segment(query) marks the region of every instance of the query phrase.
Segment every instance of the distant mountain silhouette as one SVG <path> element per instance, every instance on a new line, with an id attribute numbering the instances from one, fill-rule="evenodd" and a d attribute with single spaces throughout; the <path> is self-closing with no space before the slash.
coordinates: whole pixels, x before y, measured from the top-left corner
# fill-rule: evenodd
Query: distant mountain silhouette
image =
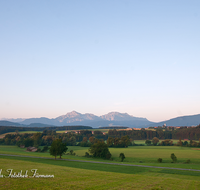
<path id="1" fill-rule="evenodd" d="M 144 125 L 146 125 L 152 123 L 145 118 L 141 118 L 132 116 L 126 113 L 112 112 L 109 113 L 99 117 L 93 114 L 88 113 L 84 114 L 74 111 L 73 111 L 64 115 L 51 119 L 45 117 L 37 118 L 30 118 L 20 122 L 20 124 L 18 123 L 18 127 L 21 124 L 27 126 L 35 127 L 39 126 L 39 128 L 43 124 L 53 126 L 60 126 L 77 125 L 81 125 L 95 127 L 116 126 L 137 127 Z"/>
<path id="2" fill-rule="evenodd" d="M 145 118 L 134 117 L 126 113 L 113 112 L 109 112 L 108 114 L 101 116 L 100 117 L 105 120 L 112 121 L 149 121 Z"/>
<path id="3" fill-rule="evenodd" d="M 19 123 L 13 122 L 2 120 L 0 120 L 0 126 L 25 126 Z"/>
<path id="4" fill-rule="evenodd" d="M 73 112 L 68 113 L 65 115 L 55 118 L 55 120 L 57 120 L 63 124 L 68 125 L 70 124 L 81 125 L 91 126 L 97 128 L 95 127 L 112 126 L 119 126 L 137 127 L 143 125 L 149 124 L 152 122 L 150 122 L 145 118 L 134 117 L 126 113 L 112 112 L 109 113 L 105 115 L 99 117 L 93 114 L 85 113 L 87 114 L 82 114 L 75 111 L 71 111 Z"/>
<path id="5" fill-rule="evenodd" d="M 101 118 L 97 116 L 96 116 L 93 114 L 85 113 L 87 114 L 82 114 L 75 111 L 71 111 L 73 112 L 70 112 L 65 115 L 60 116 L 54 119 L 60 122 L 61 123 L 70 123 L 77 122 L 88 121 L 101 120 Z"/>
<path id="6" fill-rule="evenodd" d="M 53 127 L 53 125 L 46 124 L 40 123 L 33 123 L 26 125 L 20 123 L 12 122 L 8 121 L 0 120 L 0 126 L 10 126 L 25 127 Z"/>
<path id="7" fill-rule="evenodd" d="M 150 125 L 147 126 L 163 126 L 161 125 L 166 124 L 168 126 L 195 126 L 200 124 L 200 114 L 198 114 L 196 115 L 184 116 L 173 118 L 169 120 L 163 121 L 164 122 L 153 123 Z"/>
<path id="8" fill-rule="evenodd" d="M 24 121 L 26 119 L 20 118 L 15 119 L 11 118 L 3 118 L 0 120 L 8 121 L 12 122 L 17 123 Z"/>
<path id="9" fill-rule="evenodd" d="M 47 124 L 39 123 L 32 123 L 27 126 L 29 127 L 55 127 L 55 126 Z"/>
<path id="10" fill-rule="evenodd" d="M 140 128 L 144 127 L 157 126 L 163 126 L 161 125 L 165 124 L 168 126 L 191 126 L 200 124 L 200 114 L 198 115 L 184 116 L 175 118 L 161 122 L 155 123 L 157 122 L 151 122 L 146 119 L 147 118 L 135 117 L 130 115 L 126 113 L 113 112 L 103 115 L 99 117 L 93 114 L 88 113 L 84 114 L 79 113 L 75 111 L 73 111 L 64 115 L 51 119 L 45 117 L 37 118 L 32 118 L 26 119 L 20 123 L 5 121 L 6 120 L 0 121 L 0 126 L 24 126 L 35 127 L 56 126 L 62 126 L 77 125 L 90 126 L 95 128 L 100 127 L 113 126 L 117 126 L 132 127 L 130 128 L 136 127 Z"/>
<path id="11" fill-rule="evenodd" d="M 26 125 L 29 125 L 33 123 L 38 124 L 38 123 L 42 124 L 51 125 L 55 125 L 56 127 L 56 125 L 60 126 L 60 122 L 54 119 L 44 118 L 46 117 L 43 117 L 39 118 L 32 118 L 26 119 L 23 121 L 19 123 Z"/>

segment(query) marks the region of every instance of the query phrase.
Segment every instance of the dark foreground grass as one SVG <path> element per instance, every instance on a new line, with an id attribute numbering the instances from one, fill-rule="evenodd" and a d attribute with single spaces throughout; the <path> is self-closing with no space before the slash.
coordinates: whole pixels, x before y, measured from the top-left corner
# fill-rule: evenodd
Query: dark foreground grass
<path id="1" fill-rule="evenodd" d="M 21 189 L 90 189 L 152 189 L 165 189 L 169 190 L 174 189 L 200 189 L 199 174 L 198 172 L 194 172 L 176 171 L 157 169 L 149 168 L 144 168 L 98 164 L 85 163 L 64 161 L 58 160 L 57 161 L 45 159 L 26 158 L 18 157 L 12 157 L 0 156 L 0 169 L 2 169 L 4 174 L 5 174 L 6 169 L 12 168 L 16 172 L 28 170 L 30 172 L 31 169 L 38 169 L 38 173 L 43 174 L 52 174 L 56 176 L 50 179 L 36 178 L 18 179 L 4 178 L 0 178 L 0 189 L 14 189 L 12 190 Z"/>

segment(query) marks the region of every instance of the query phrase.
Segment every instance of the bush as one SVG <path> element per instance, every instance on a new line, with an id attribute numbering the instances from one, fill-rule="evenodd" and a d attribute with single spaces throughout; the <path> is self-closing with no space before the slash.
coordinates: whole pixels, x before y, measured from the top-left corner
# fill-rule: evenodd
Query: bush
<path id="1" fill-rule="evenodd" d="M 188 159 L 188 161 L 187 159 L 185 163 L 188 164 L 190 163 L 190 159 Z"/>
<path id="2" fill-rule="evenodd" d="M 172 163 L 177 162 L 177 158 L 173 152 L 171 155 Z"/>
<path id="3" fill-rule="evenodd" d="M 186 141 L 185 141 L 181 144 L 184 146 L 188 146 L 188 142 Z"/>
<path id="4" fill-rule="evenodd" d="M 156 160 L 160 163 L 162 163 L 162 158 L 158 158 L 158 160 Z"/>
<path id="5" fill-rule="evenodd" d="M 89 157 L 90 156 L 88 152 L 85 152 L 85 157 Z"/>
<path id="6" fill-rule="evenodd" d="M 72 150 L 71 149 L 69 153 L 67 153 L 67 155 L 71 155 L 75 156 L 77 154 Z"/>
<path id="7" fill-rule="evenodd" d="M 143 144 L 135 144 L 134 142 L 133 146 L 146 146 Z"/>
<path id="8" fill-rule="evenodd" d="M 122 163 L 123 161 L 125 158 L 125 157 L 124 153 L 120 153 L 119 157 L 121 161 Z"/>
<path id="9" fill-rule="evenodd" d="M 147 139 L 145 142 L 146 145 L 151 145 L 151 141 Z"/>
<path id="10" fill-rule="evenodd" d="M 41 149 L 39 148 L 38 147 L 37 152 L 41 152 Z"/>
<path id="11" fill-rule="evenodd" d="M 42 152 L 47 152 L 49 148 L 48 147 L 46 144 L 41 151 Z"/>

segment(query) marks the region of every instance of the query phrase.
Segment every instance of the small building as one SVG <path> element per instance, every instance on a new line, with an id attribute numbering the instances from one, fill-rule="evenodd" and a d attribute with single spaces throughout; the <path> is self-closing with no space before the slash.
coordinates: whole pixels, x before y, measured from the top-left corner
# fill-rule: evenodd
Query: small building
<path id="1" fill-rule="evenodd" d="M 33 147 L 27 147 L 27 151 L 32 152 L 36 152 L 37 150 L 37 148 Z"/>

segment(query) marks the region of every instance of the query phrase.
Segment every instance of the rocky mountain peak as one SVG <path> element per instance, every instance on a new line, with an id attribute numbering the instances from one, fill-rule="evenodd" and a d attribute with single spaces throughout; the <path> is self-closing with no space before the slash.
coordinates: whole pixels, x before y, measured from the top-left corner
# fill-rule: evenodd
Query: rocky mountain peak
<path id="1" fill-rule="evenodd" d="M 125 120 L 129 119 L 129 120 L 133 119 L 133 116 L 128 115 L 130 114 L 125 113 L 113 112 L 108 112 L 110 113 L 101 116 L 101 118 L 109 121 L 116 120 Z"/>
<path id="2" fill-rule="evenodd" d="M 74 118 L 80 116 L 81 116 L 81 114 L 75 111 L 71 111 L 73 112 L 70 112 L 64 115 L 60 116 L 56 118 L 59 122 L 63 122 L 65 119 L 69 119 Z"/>
<path id="3" fill-rule="evenodd" d="M 82 114 L 75 111 L 74 111 L 67 113 L 66 116 L 70 117 L 74 117 L 82 115 Z"/>

